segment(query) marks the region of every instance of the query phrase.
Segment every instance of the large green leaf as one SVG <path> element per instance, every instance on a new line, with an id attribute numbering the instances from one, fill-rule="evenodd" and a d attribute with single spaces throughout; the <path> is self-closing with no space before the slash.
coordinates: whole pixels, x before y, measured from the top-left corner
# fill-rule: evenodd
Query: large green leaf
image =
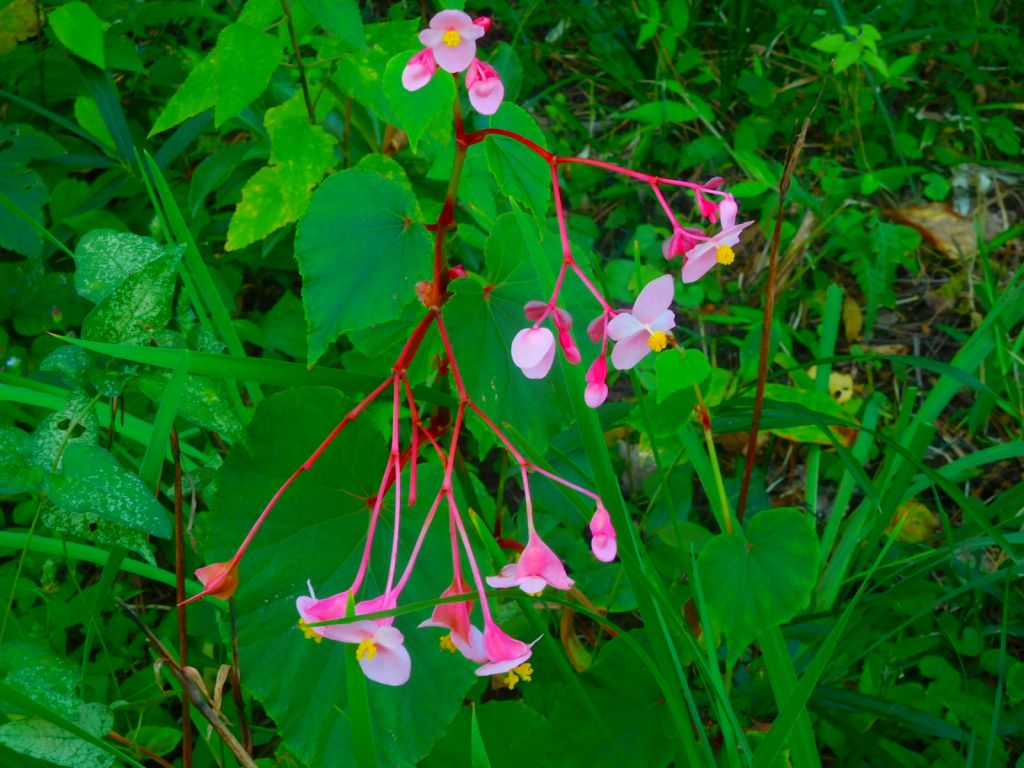
<path id="1" fill-rule="evenodd" d="M 0 426 L 0 494 L 15 494 L 35 490 L 42 482 L 43 474 L 40 468 L 30 464 L 32 438 L 28 434 L 13 426 Z"/>
<path id="2" fill-rule="evenodd" d="M 447 72 L 437 71 L 425 87 L 413 92 L 406 90 L 402 83 L 402 73 L 408 60 L 417 51 L 409 49 L 391 59 L 384 73 L 384 91 L 398 120 L 397 126 L 406 131 L 411 148 L 415 152 L 419 141 L 424 132 L 433 121 L 446 116 L 444 126 L 448 129 L 445 138 L 450 135 L 453 119 L 451 115 L 455 94 L 454 80 Z"/>
<path id="3" fill-rule="evenodd" d="M 296 93 L 288 102 L 267 111 L 264 120 L 271 142 L 270 164 L 251 177 L 242 190 L 242 197 L 228 226 L 227 250 L 240 249 L 265 237 L 277 229 L 297 220 L 305 210 L 313 188 L 335 164 L 335 140 L 318 125 L 311 125 L 301 93 Z"/>
<path id="4" fill-rule="evenodd" d="M 263 32 L 241 19 L 222 30 L 213 51 L 195 67 L 181 86 L 170 99 L 151 130 L 150 135 L 161 132 L 211 107 L 215 108 L 215 123 L 217 127 L 246 107 L 264 91 L 281 60 L 283 49 L 278 38 Z"/>
<path id="5" fill-rule="evenodd" d="M 512 214 L 504 214 L 496 220 L 485 248 L 487 273 L 484 279 L 473 277 L 457 280 L 451 284 L 452 297 L 443 310 L 457 360 L 463 361 L 461 372 L 470 395 L 495 422 L 512 421 L 517 430 L 535 445 L 544 445 L 565 421 L 565 413 L 555 381 L 555 372 L 540 380 L 530 380 L 513 364 L 510 351 L 512 341 L 518 331 L 531 325 L 522 312 L 526 302 L 544 295 L 528 260 L 520 231 Z M 470 419 L 471 429 L 477 425 L 476 419 Z M 563 364 L 564 360 L 556 359 L 554 366 Z M 481 429 L 478 434 L 485 436 L 486 430 Z"/>
<path id="6" fill-rule="evenodd" d="M 313 364 L 342 333 L 367 327 L 397 317 L 402 306 L 415 297 L 414 281 L 430 277 L 431 247 L 425 228 L 421 225 L 415 197 L 399 184 L 371 171 L 350 169 L 332 175 L 313 194 L 308 210 L 298 225 L 295 248 L 303 283 L 303 298 L 309 335 L 309 362 Z"/>
<path id="7" fill-rule="evenodd" d="M 144 483 L 134 474 L 123 468 L 114 456 L 99 446 L 83 444 L 69 444 L 63 452 L 62 464 L 63 473 L 50 478 L 47 490 L 53 503 L 70 512 L 94 516 L 139 532 L 164 538 L 170 537 L 171 529 L 167 514 Z"/>
<path id="8" fill-rule="evenodd" d="M 705 598 L 712 618 L 726 635 L 732 656 L 738 655 L 763 629 L 788 622 L 807 604 L 816 579 L 818 542 L 812 519 L 794 508 L 774 508 L 753 515 L 744 533 L 720 534 L 706 544 L 698 559 L 698 566 Z"/>
<path id="9" fill-rule="evenodd" d="M 366 42 L 359 6 L 356 0 L 300 0 L 302 5 L 323 29 L 347 43 L 357 48 L 365 48 Z"/>
<path id="10" fill-rule="evenodd" d="M 491 136 L 486 139 L 485 150 L 488 165 L 502 192 L 530 207 L 536 216 L 544 216 L 551 201 L 551 180 L 550 167 L 544 160 L 523 144 L 502 136 Z M 490 126 L 519 133 L 542 147 L 547 146 L 543 134 L 533 118 L 524 110 L 514 104 L 504 103 L 490 120 Z"/>
<path id="11" fill-rule="evenodd" d="M 357 570 L 368 521 L 366 498 L 376 494 L 387 456 L 387 440 L 364 416 L 346 428 L 310 471 L 300 476 L 273 510 L 248 551 L 240 569 L 241 581 L 234 598 L 238 615 L 241 664 L 246 671 L 246 684 L 276 723 L 286 746 L 312 768 L 351 764 L 353 742 L 346 701 L 345 654 L 355 654 L 354 646 L 327 641 L 315 645 L 296 630 L 295 598 L 307 592 L 307 578 L 322 597 L 347 589 Z M 258 514 L 285 479 L 301 464 L 353 404 L 332 388 L 311 387 L 290 390 L 260 402 L 248 431 L 248 441 L 231 452 L 217 478 L 217 492 L 212 501 L 208 561 L 228 559 Z M 395 624 L 403 633 L 414 664 L 409 682 L 398 689 L 367 682 L 379 766 L 410 766 L 427 753 L 457 711 L 473 679 L 472 664 L 437 649 L 438 634 L 414 628 L 425 616 L 399 616 Z M 400 602 L 436 597 L 450 580 L 445 522 L 441 517 L 426 542 L 417 568 Z M 413 510 L 403 510 L 400 567 L 404 562 L 440 478 L 433 462 L 421 467 L 418 482 L 420 499 Z M 393 502 L 385 500 L 368 581 L 358 599 L 376 596 L 382 588 L 392 534 Z"/>
<path id="12" fill-rule="evenodd" d="M 147 266 L 173 252 L 173 248 L 161 245 L 152 239 L 125 232 L 108 229 L 98 229 L 89 232 L 81 238 L 75 252 L 75 285 L 79 294 L 94 303 L 99 303 L 125 282 L 131 276 L 139 273 Z"/>

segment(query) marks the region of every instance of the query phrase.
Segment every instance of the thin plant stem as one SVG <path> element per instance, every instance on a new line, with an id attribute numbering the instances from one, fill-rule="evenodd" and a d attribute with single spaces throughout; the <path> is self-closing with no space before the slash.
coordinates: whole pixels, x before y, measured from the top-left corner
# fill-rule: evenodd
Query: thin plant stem
<path id="1" fill-rule="evenodd" d="M 312 99 L 300 50 L 299 42 L 290 6 L 288 0 L 280 0 L 281 5 L 289 32 L 293 49 L 296 59 L 296 63 L 309 121 L 312 126 L 317 123 L 314 103 Z"/>
<path id="2" fill-rule="evenodd" d="M 182 474 L 180 444 L 177 431 L 172 425 L 170 433 L 171 452 L 174 465 L 174 516 L 176 593 L 178 628 L 179 654 L 180 663 L 184 667 L 188 666 L 187 609 L 184 603 L 186 595 L 185 586 L 183 508 L 182 499 Z M 192 768 L 192 733 L 190 704 L 188 695 L 183 689 L 181 701 L 182 753 L 182 768 Z"/>

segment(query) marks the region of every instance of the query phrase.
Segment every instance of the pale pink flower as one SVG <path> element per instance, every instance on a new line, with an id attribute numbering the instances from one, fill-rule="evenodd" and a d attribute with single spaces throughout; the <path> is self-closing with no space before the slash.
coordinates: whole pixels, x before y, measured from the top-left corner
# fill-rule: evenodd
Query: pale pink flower
<path id="1" fill-rule="evenodd" d="M 472 624 L 469 618 L 473 603 L 471 599 L 461 602 L 440 604 L 434 608 L 431 618 L 419 624 L 419 628 L 434 627 L 448 629 L 450 640 L 455 649 L 468 659 L 477 663 L 485 663 L 488 659 L 484 649 L 482 632 Z M 469 594 L 469 590 L 457 574 L 451 585 L 442 593 L 441 597 Z"/>
<path id="2" fill-rule="evenodd" d="M 585 376 L 587 383 L 584 394 L 586 404 L 592 408 L 597 408 L 607 399 L 608 389 L 606 381 L 607 375 L 607 362 L 603 354 L 596 358 L 589 368 Z"/>
<path id="3" fill-rule="evenodd" d="M 345 619 L 349 597 L 349 590 L 321 599 L 317 599 L 310 583 L 310 595 L 297 598 L 296 605 L 300 618 L 299 627 L 307 637 L 319 643 L 324 638 L 356 645 L 357 658 L 364 673 L 370 679 L 383 684 L 395 686 L 402 685 L 408 680 L 411 669 L 411 659 L 404 645 L 404 637 L 400 631 L 392 626 L 393 617 L 322 626 L 308 626 L 312 623 Z M 395 606 L 395 598 L 381 596 L 355 605 L 356 615 L 387 610 Z"/>
<path id="4" fill-rule="evenodd" d="M 402 74 L 402 83 L 406 90 L 415 91 L 425 86 L 429 81 L 435 72 L 437 67 L 433 52 L 430 48 L 425 48 L 410 58 L 405 67 Z"/>
<path id="5" fill-rule="evenodd" d="M 617 552 L 617 545 L 616 534 L 609 515 L 602 503 L 598 502 L 597 508 L 588 526 L 592 534 L 591 547 L 595 557 L 603 562 L 610 562 L 615 559 Z"/>
<path id="6" fill-rule="evenodd" d="M 469 95 L 470 103 L 477 112 L 484 115 L 492 115 L 497 111 L 504 97 L 504 86 L 496 70 L 490 64 L 474 59 L 467 70 L 465 80 Z"/>
<path id="7" fill-rule="evenodd" d="M 433 51 L 434 58 L 441 68 L 452 73 L 462 72 L 468 68 L 475 58 L 476 50 L 476 40 L 485 34 L 487 23 L 475 24 L 470 16 L 459 10 L 445 10 L 434 15 L 429 23 L 429 28 L 420 32 L 419 39 L 422 44 Z"/>
<path id="8" fill-rule="evenodd" d="M 530 530 L 528 541 L 517 562 L 509 564 L 502 568 L 498 576 L 487 577 L 487 583 L 496 588 L 519 587 L 528 594 L 538 594 L 548 585 L 561 590 L 571 589 L 574 583 L 568 576 L 560 559 L 541 539 L 535 530 Z"/>
<path id="9" fill-rule="evenodd" d="M 488 662 L 475 670 L 477 675 L 483 676 L 506 673 L 523 664 L 529 659 L 532 653 L 531 648 L 537 641 L 527 644 L 509 636 L 487 617 L 483 634 L 484 640 L 484 648 L 487 656 Z"/>
<path id="10" fill-rule="evenodd" d="M 725 265 L 731 264 L 734 259 L 732 247 L 739 243 L 742 231 L 755 222 L 747 221 L 737 225 L 735 221 L 738 209 L 734 199 L 730 195 L 720 204 L 719 211 L 722 230 L 712 237 L 699 243 L 687 251 L 682 271 L 682 279 L 684 283 L 693 283 L 709 271 L 718 263 Z"/>
<path id="11" fill-rule="evenodd" d="M 555 341 L 554 336 L 548 328 L 526 328 L 518 332 L 514 338 L 511 347 L 511 356 L 516 366 L 520 368 L 526 377 L 532 379 L 540 379 L 545 377 L 549 371 L 553 363 L 555 352 Z"/>
<path id="12" fill-rule="evenodd" d="M 650 282 L 641 292 L 634 304 L 631 312 L 621 312 L 609 321 L 607 329 L 608 337 L 617 342 L 612 351 L 612 363 L 618 370 L 625 370 L 633 367 L 651 351 L 663 349 L 667 342 L 666 332 L 675 327 L 675 316 L 670 308 L 674 295 L 674 281 L 671 275 L 664 275 Z"/>

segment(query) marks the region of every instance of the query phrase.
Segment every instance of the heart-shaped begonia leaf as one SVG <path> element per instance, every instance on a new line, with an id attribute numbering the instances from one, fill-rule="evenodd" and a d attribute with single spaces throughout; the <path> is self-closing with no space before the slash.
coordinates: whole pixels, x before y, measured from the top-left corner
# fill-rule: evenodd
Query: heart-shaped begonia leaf
<path id="1" fill-rule="evenodd" d="M 724 633 L 734 656 L 764 630 L 787 622 L 807 605 L 817 572 L 818 542 L 812 519 L 795 508 L 774 508 L 759 513 L 751 518 L 744 533 L 721 534 L 707 543 L 697 560 L 703 593 L 712 619 Z"/>

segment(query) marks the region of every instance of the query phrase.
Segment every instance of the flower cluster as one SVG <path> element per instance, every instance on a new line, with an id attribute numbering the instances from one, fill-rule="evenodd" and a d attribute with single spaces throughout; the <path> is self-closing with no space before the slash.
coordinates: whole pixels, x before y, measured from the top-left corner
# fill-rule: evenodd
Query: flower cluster
<path id="1" fill-rule="evenodd" d="M 663 245 L 663 254 L 668 261 L 678 255 L 683 257 L 682 281 L 689 284 L 701 278 L 717 264 L 730 265 L 735 257 L 732 248 L 739 243 L 742 231 L 754 222 L 736 223 L 738 207 L 733 197 L 719 189 L 723 179 L 715 178 L 705 184 L 655 177 L 603 162 L 584 158 L 555 156 L 527 141 L 522 141 L 550 164 L 556 215 L 562 240 L 563 261 L 550 298 L 545 302 L 533 300 L 524 305 L 524 314 L 534 325 L 518 331 L 511 344 L 512 360 L 528 379 L 543 378 L 549 372 L 555 357 L 555 334 L 541 325 L 549 316 L 553 319 L 559 345 L 570 365 L 580 363 L 581 354 L 571 335 L 572 316 L 556 305 L 567 271 L 572 270 L 601 307 L 601 313 L 587 327 L 588 338 L 595 344 L 600 344 L 600 351 L 586 371 L 585 403 L 595 409 L 608 398 L 607 341 L 614 342 L 610 360 L 616 370 L 631 369 L 650 353 L 661 351 L 674 342 L 669 333 L 675 326 L 675 316 L 671 308 L 674 295 L 674 279 L 667 274 L 655 279 L 642 289 L 631 310 L 615 310 L 596 288 L 576 262 L 571 250 L 557 172 L 558 165 L 572 163 L 592 165 L 647 182 L 667 215 L 674 231 Z M 721 227 L 716 234 L 706 234 L 701 228 L 681 226 L 661 189 L 662 184 L 687 188 L 693 192 L 697 208 L 703 218 Z M 711 197 L 722 198 L 717 204 Z"/>
<path id="2" fill-rule="evenodd" d="M 504 86 L 496 70 L 490 65 L 476 58 L 476 41 L 490 29 L 491 21 L 487 16 L 473 19 L 462 11 L 448 9 L 435 15 L 418 37 L 425 48 L 410 58 L 402 74 L 403 87 L 412 92 L 426 86 L 438 67 L 452 74 L 465 72 L 465 82 L 473 108 L 481 114 L 490 115 L 496 112 L 504 97 Z"/>

